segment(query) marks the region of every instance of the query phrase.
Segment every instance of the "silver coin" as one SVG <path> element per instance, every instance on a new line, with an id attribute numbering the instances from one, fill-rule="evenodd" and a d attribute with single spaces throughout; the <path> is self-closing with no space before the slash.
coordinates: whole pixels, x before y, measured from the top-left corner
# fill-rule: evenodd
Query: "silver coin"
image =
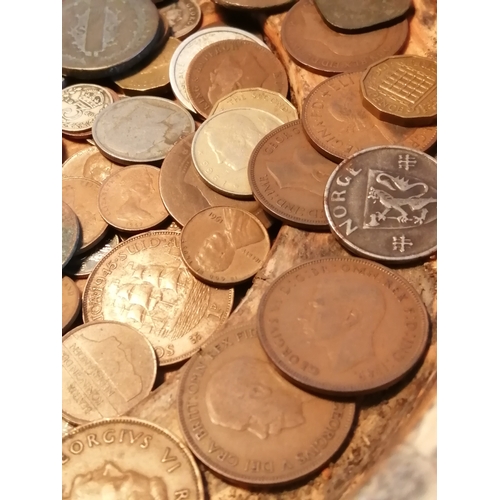
<path id="1" fill-rule="evenodd" d="M 63 202 L 62 203 L 62 268 L 65 267 L 77 250 L 80 241 L 81 231 L 80 223 L 77 216 L 70 206 Z"/>
<path id="2" fill-rule="evenodd" d="M 171 87 L 175 95 L 185 107 L 195 113 L 196 112 L 190 101 L 187 91 L 185 78 L 188 67 L 194 57 L 204 48 L 211 44 L 221 40 L 232 39 L 238 39 L 251 41 L 255 42 L 264 47 L 268 48 L 266 44 L 253 34 L 237 28 L 229 27 L 214 27 L 212 28 L 207 28 L 193 34 L 184 40 L 176 49 L 171 59 L 169 70 L 169 74 Z"/>
<path id="3" fill-rule="evenodd" d="M 149 96 L 139 96 L 121 100 L 110 105 L 97 116 L 92 129 L 93 140 L 103 155 L 119 164 L 149 163 L 163 160 L 168 152 L 179 139 L 195 130 L 195 123 L 189 112 L 177 104 L 167 99 Z"/>

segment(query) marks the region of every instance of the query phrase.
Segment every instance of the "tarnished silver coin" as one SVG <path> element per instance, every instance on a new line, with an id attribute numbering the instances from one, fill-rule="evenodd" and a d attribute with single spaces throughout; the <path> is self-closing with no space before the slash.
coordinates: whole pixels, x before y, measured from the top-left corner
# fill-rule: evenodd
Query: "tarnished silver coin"
<path id="1" fill-rule="evenodd" d="M 363 150 L 346 159 L 337 167 L 328 180 L 325 192 L 325 210 L 330 227 L 333 232 L 350 251 L 363 257 L 375 260 L 395 263 L 416 260 L 433 254 L 437 248 L 437 162 L 431 156 L 410 148 L 398 146 L 380 146 Z"/>
<path id="2" fill-rule="evenodd" d="M 80 238 L 80 226 L 78 218 L 75 213 L 68 204 L 62 202 L 62 267 L 64 268 L 76 251 L 77 250 Z"/>
<path id="3" fill-rule="evenodd" d="M 158 11 L 165 24 L 170 26 L 172 30 L 172 36 L 180 39 L 192 33 L 197 27 L 201 20 L 201 10 L 196 1 L 194 0 L 183 0 L 169 1 L 167 0 L 158 5 Z"/>
<path id="4" fill-rule="evenodd" d="M 139 96 L 120 100 L 110 105 L 100 113 L 94 122 L 92 133 L 95 143 L 103 155 L 119 164 L 148 163 L 164 160 L 166 154 L 180 138 L 194 131 L 195 125 L 194 120 L 188 112 L 176 103 L 164 98 L 148 96 Z"/>

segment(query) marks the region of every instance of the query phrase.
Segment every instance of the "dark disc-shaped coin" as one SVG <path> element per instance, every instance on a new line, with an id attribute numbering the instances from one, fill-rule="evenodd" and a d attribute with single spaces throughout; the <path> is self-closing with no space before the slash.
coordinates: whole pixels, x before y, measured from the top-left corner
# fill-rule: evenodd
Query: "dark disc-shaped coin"
<path id="1" fill-rule="evenodd" d="M 296 0 L 214 0 L 215 3 L 227 8 L 240 9 L 256 10 L 263 9 L 267 9 L 279 7 L 292 3 Z"/>
<path id="2" fill-rule="evenodd" d="M 247 484 L 268 485 L 290 482 L 307 475 L 325 464 L 340 447 L 346 438 L 353 422 L 355 407 L 354 403 L 333 401 L 307 393 L 287 381 L 275 370 L 258 341 L 255 323 L 250 323 L 222 332 L 186 365 L 180 382 L 178 408 L 181 429 L 192 452 L 211 469 L 231 480 Z"/>
<path id="3" fill-rule="evenodd" d="M 201 20 L 201 9 L 195 0 L 178 0 L 174 1 L 165 1 L 158 5 L 158 11 L 165 24 L 170 26 L 172 30 L 172 36 L 179 39 L 187 36 L 195 31 Z"/>
<path id="4" fill-rule="evenodd" d="M 386 388 L 401 379 L 420 359 L 427 345 L 429 329 L 428 316 L 424 305 L 414 288 L 396 273 L 378 264 L 362 259 L 346 258 L 342 259 L 322 258 L 298 266 L 281 275 L 262 296 L 258 311 L 258 332 L 263 348 L 277 367 L 298 384 L 324 393 L 339 394 L 367 393 Z"/>
<path id="5" fill-rule="evenodd" d="M 75 253 L 79 245 L 81 230 L 78 218 L 70 206 L 66 203 L 62 201 L 62 269 L 67 264 Z"/>
<path id="6" fill-rule="evenodd" d="M 420 127 L 405 127 L 385 122 L 372 115 L 363 105 L 360 87 L 361 73 L 353 73 L 333 76 L 316 86 L 306 99 L 303 106 L 302 121 L 305 132 L 314 147 L 323 155 L 334 160 L 342 160 L 363 149 L 376 146 L 399 145 L 416 149 L 422 151 L 426 151 L 436 142 L 437 130 L 436 126 Z"/>
<path id="7" fill-rule="evenodd" d="M 382 58 L 396 54 L 403 46 L 408 35 L 408 23 L 406 19 L 392 26 L 360 34 L 344 34 L 333 31 L 324 23 L 315 6 L 313 0 L 301 0 L 292 7 L 286 16 L 282 26 L 281 35 L 282 42 L 289 55 L 299 64 L 310 70 L 326 74 L 361 71 Z"/>
<path id="8" fill-rule="evenodd" d="M 158 12 L 151 0 L 66 0 L 62 4 L 62 71 L 64 75 L 79 78 L 101 78 L 111 76 L 129 68 L 149 54 L 154 47 L 157 40 L 163 33 Z"/>
<path id="9" fill-rule="evenodd" d="M 437 161 L 429 155 L 412 149 L 394 146 L 386 146 L 367 149 L 356 154 L 341 163 L 333 173 L 328 181 L 325 193 L 325 210 L 331 229 L 348 249 L 357 254 L 371 259 L 396 263 L 410 261 L 428 256 L 435 252 L 437 247 Z"/>

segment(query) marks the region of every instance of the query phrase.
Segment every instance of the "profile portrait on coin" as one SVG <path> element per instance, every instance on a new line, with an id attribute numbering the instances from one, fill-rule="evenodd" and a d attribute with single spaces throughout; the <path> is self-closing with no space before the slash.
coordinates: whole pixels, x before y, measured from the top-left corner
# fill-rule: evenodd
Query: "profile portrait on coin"
<path id="1" fill-rule="evenodd" d="M 138 220 L 146 220 L 153 217 L 146 207 L 151 204 L 152 198 L 155 194 L 155 185 L 153 177 L 147 170 L 141 171 L 141 180 L 137 179 L 137 182 L 132 186 L 129 184 L 123 187 L 121 191 L 121 198 L 124 200 L 122 205 L 117 210 L 116 218 L 121 221 Z"/>
<path id="2" fill-rule="evenodd" d="M 81 204 L 77 198 L 77 193 L 72 185 L 66 185 L 62 187 L 62 200 L 66 203 L 72 208 L 79 218 L 80 222 L 85 221 L 90 223 L 93 221 L 97 221 L 97 217 L 96 214 L 87 209 L 85 205 Z"/>
<path id="3" fill-rule="evenodd" d="M 98 151 L 90 156 L 86 159 L 83 168 L 83 176 L 94 180 L 101 183 L 108 177 L 110 176 L 113 170 L 113 165 L 108 159 L 103 157 Z"/>

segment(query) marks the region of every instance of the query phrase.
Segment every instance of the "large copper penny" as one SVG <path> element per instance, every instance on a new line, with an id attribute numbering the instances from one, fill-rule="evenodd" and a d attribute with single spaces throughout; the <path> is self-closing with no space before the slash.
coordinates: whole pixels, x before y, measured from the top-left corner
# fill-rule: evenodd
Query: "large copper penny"
<path id="1" fill-rule="evenodd" d="M 366 149 L 356 154 L 341 163 L 328 180 L 325 195 L 325 209 L 331 229 L 345 246 L 354 253 L 372 259 L 396 263 L 415 260 L 431 255 L 437 248 L 437 163 L 435 159 L 424 153 L 407 148 L 391 146 Z"/>
<path id="2" fill-rule="evenodd" d="M 330 161 L 316 151 L 309 143 L 303 131 L 301 122 L 297 120 L 283 125 L 266 135 L 255 147 L 249 161 L 248 172 L 250 185 L 255 197 L 272 215 L 289 224 L 308 229 L 328 229 L 328 222 L 326 218 L 323 199 L 326 183 L 337 164 Z"/>
<path id="3" fill-rule="evenodd" d="M 84 499 L 89 500 L 204 500 L 204 493 L 201 476 L 194 459 L 188 449 L 168 431 L 148 422 L 131 418 L 113 418 L 81 426 L 62 437 L 62 500 Z"/>
<path id="4" fill-rule="evenodd" d="M 62 167 L 62 177 L 84 177 L 95 181 L 101 183 L 112 174 L 117 172 L 123 167 L 110 161 L 100 153 L 97 147 L 90 146 L 72 155 L 72 156 L 65 161 Z"/>
<path id="5" fill-rule="evenodd" d="M 217 101 L 235 90 L 256 87 L 272 90 L 286 96 L 288 92 L 288 81 L 286 72 L 280 61 L 267 49 L 262 47 L 251 41 L 243 40 L 223 40 L 205 47 L 192 59 L 186 74 L 186 82 L 189 99 L 198 113 L 206 118 Z"/>
<path id="6" fill-rule="evenodd" d="M 79 326 L 65 335 L 62 340 L 62 366 L 63 398 L 62 402 L 63 416 L 68 421 L 79 424 L 101 419 L 121 416 L 135 406 L 151 392 L 156 375 L 157 363 L 154 351 L 150 343 L 135 329 L 123 323 L 106 321 L 99 321 L 89 324 Z"/>
<path id="7" fill-rule="evenodd" d="M 393 271 L 367 260 L 348 258 L 341 259 L 323 258 L 300 265 L 281 275 L 263 295 L 258 311 L 258 330 L 262 346 L 277 367 L 298 384 L 323 392 L 336 394 L 370 392 L 390 386 L 402 378 L 422 356 L 428 340 L 429 328 L 427 312 L 419 296 L 410 284 Z"/>
<path id="8" fill-rule="evenodd" d="M 255 324 L 251 323 L 222 332 L 187 364 L 180 380 L 178 405 L 181 429 L 193 453 L 211 469 L 231 480 L 248 484 L 269 485 L 291 482 L 312 472 L 328 461 L 344 442 L 353 423 L 355 408 L 354 403 L 336 402 L 307 393 L 288 382 L 273 367 L 258 341 Z M 296 308 L 291 317 L 298 313 Z"/>
<path id="9" fill-rule="evenodd" d="M 396 54 L 403 46 L 408 35 L 408 23 L 406 19 L 395 25 L 365 33 L 353 34 L 344 34 L 333 31 L 324 23 L 315 6 L 313 0 L 301 0 L 290 9 L 284 20 L 281 31 L 281 38 L 283 45 L 292 58 L 299 64 L 311 70 L 326 74 L 361 71 L 382 58 Z"/>
<path id="10" fill-rule="evenodd" d="M 201 20 L 201 10 L 198 4 L 195 0 L 182 0 L 168 1 L 168 0 L 158 5 L 158 11 L 165 24 L 170 26 L 172 30 L 172 36 L 181 39 L 191 34 L 198 26 Z"/>
<path id="11" fill-rule="evenodd" d="M 91 274 L 84 292 L 82 310 L 84 322 L 103 320 L 112 320 L 130 324 L 147 337 L 155 349 L 160 365 L 168 365 L 188 358 L 202 346 L 217 328 L 225 322 L 231 310 L 234 294 L 232 289 L 216 289 L 202 283 L 194 278 L 181 259 L 180 248 L 180 233 L 176 231 L 152 231 L 127 239 L 104 257 Z"/>
<path id="12" fill-rule="evenodd" d="M 62 268 L 64 268 L 78 249 L 81 235 L 80 223 L 77 216 L 71 207 L 63 201 L 62 204 Z"/>
<path id="13" fill-rule="evenodd" d="M 405 127 L 385 122 L 376 118 L 363 106 L 360 85 L 361 73 L 337 75 L 326 80 L 314 88 L 304 102 L 302 121 L 305 132 L 312 144 L 320 153 L 333 160 L 342 160 L 363 149 L 375 146 L 398 145 L 409 147 L 422 151 L 426 151 L 436 142 L 437 130 L 435 126 L 423 127 Z"/>
<path id="14" fill-rule="evenodd" d="M 64 334 L 69 330 L 81 311 L 81 294 L 79 289 L 73 280 L 66 276 L 62 276 L 62 333 Z"/>

